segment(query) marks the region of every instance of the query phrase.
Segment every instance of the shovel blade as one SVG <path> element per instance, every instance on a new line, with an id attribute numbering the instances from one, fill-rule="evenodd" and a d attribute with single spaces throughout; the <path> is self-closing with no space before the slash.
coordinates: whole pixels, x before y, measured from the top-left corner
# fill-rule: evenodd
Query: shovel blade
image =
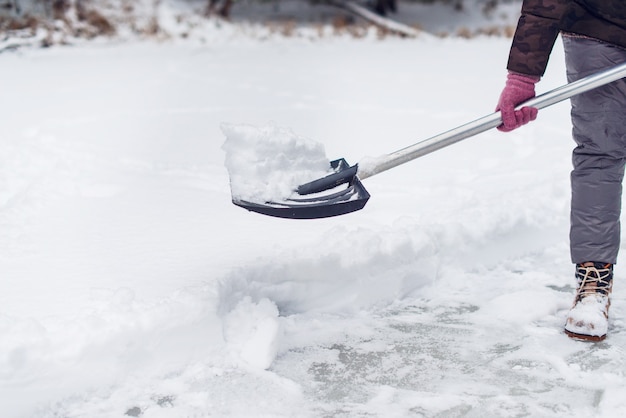
<path id="1" fill-rule="evenodd" d="M 258 203 L 233 199 L 234 204 L 250 211 L 274 217 L 294 219 L 318 219 L 342 215 L 362 209 L 368 201 L 370 195 L 356 175 L 356 166 L 352 167 L 343 159 L 331 161 L 331 167 L 336 172 L 328 176 L 298 187 L 297 196 L 280 202 L 272 202 Z"/>

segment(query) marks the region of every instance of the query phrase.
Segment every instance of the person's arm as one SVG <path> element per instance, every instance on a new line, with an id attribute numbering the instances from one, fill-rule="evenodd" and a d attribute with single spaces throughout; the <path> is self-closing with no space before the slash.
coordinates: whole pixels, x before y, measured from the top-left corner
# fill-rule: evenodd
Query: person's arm
<path id="1" fill-rule="evenodd" d="M 512 42 L 507 67 L 509 71 L 525 75 L 542 77 L 545 72 L 550 55 L 562 25 L 561 20 L 569 0 L 524 0 L 518 24 Z"/>

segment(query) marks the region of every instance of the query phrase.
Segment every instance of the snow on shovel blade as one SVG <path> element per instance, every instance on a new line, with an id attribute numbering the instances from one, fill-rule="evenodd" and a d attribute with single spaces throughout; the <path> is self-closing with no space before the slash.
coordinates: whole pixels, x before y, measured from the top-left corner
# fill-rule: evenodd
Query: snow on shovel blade
<path id="1" fill-rule="evenodd" d="M 297 194 L 302 197 L 289 198 L 279 202 L 267 202 L 263 204 L 233 199 L 234 204 L 251 211 L 270 216 L 295 219 L 316 219 L 342 215 L 362 209 L 367 202 L 370 196 L 356 175 L 357 166 L 352 167 L 343 159 L 331 161 L 331 168 L 336 172 L 327 176 L 298 187 Z"/>

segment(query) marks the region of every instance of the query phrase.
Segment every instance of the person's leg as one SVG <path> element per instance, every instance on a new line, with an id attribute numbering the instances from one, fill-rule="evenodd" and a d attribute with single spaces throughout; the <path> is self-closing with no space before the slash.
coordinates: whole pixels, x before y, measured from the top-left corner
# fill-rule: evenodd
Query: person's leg
<path id="1" fill-rule="evenodd" d="M 571 99 L 572 108 L 571 112 L 573 128 L 572 133 L 577 145 L 573 152 L 573 170 L 571 174 L 572 191 L 570 244 L 572 261 L 577 264 L 588 262 L 616 263 L 620 242 L 620 222 L 622 183 L 626 158 L 626 80 L 621 80 L 576 96 Z M 626 61 L 626 50 L 594 40 L 564 36 L 567 76 L 570 82 L 601 70 Z"/>
<path id="2" fill-rule="evenodd" d="M 616 262 L 620 243 L 620 221 L 622 186 L 626 155 L 626 82 L 621 80 L 571 98 L 572 135 L 577 145 L 573 152 L 570 246 L 572 260 L 576 265 L 577 292 L 574 304 L 566 319 L 565 331 L 570 337 L 596 341 L 604 339 L 608 330 L 608 312 L 613 281 L 613 266 Z M 594 40 L 563 36 L 568 81 L 571 82 L 619 63 L 626 62 L 626 50 Z"/>

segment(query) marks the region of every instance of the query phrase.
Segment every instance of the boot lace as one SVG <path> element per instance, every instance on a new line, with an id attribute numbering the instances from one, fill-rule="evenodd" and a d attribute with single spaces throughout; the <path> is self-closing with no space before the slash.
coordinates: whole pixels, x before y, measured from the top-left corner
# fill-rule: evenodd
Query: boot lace
<path id="1" fill-rule="evenodd" d="M 594 266 L 589 266 L 577 265 L 577 271 L 578 289 L 576 297 L 576 301 L 579 301 L 588 296 L 594 295 L 609 296 L 611 292 L 612 283 L 613 269 L 611 264 L 594 263 Z"/>

